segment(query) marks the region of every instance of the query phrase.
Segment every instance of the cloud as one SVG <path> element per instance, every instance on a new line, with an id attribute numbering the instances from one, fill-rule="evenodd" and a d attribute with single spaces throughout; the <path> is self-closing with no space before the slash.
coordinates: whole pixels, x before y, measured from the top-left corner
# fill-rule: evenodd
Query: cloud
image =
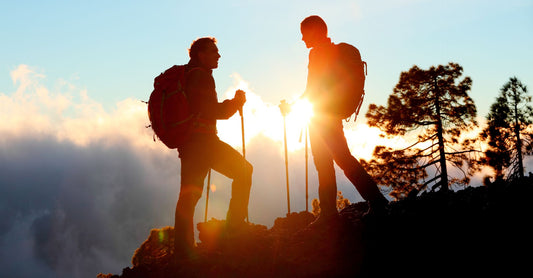
<path id="1" fill-rule="evenodd" d="M 10 74 L 17 88 L 12 95 L 0 94 L 0 117 L 4 122 L 0 127 L 0 267 L 8 277 L 95 277 L 98 272 L 120 273 L 121 269 L 129 264 L 133 252 L 145 238 L 151 228 L 171 224 L 178 191 L 178 155 L 153 142 L 150 131 L 144 127 L 146 123 L 146 106 L 141 102 L 130 99 L 118 103 L 115 110 L 109 113 L 103 110 L 101 105 L 90 99 L 84 90 L 72 90 L 72 85 L 66 84 L 75 94 L 49 90 L 40 82 L 47 77 L 22 64 Z"/>
<path id="2" fill-rule="evenodd" d="M 83 147 L 49 138 L 16 138 L 16 142 L 4 144 L 0 152 L 0 186 L 2 193 L 0 199 L 2 204 L 0 232 L 1 236 L 12 233 L 17 226 L 28 227 L 25 231 L 28 236 L 26 246 L 17 246 L 12 242 L 1 242 L 11 246 L 13 250 L 2 249 L 5 257 L 9 257 L 11 252 L 16 253 L 20 251 L 30 253 L 26 248 L 31 247 L 36 262 L 46 266 L 60 277 L 72 276 L 77 277 L 93 277 L 100 271 L 119 272 L 122 267 L 128 265 L 132 253 L 153 226 L 170 225 L 177 188 L 173 182 L 178 179 L 177 171 L 171 171 L 151 165 L 149 159 L 140 153 L 132 152 L 130 144 L 118 145 L 99 142 Z M 175 165 L 178 160 L 160 155 L 159 160 Z M 10 260 L 2 260 L 2 264 L 10 265 Z"/>

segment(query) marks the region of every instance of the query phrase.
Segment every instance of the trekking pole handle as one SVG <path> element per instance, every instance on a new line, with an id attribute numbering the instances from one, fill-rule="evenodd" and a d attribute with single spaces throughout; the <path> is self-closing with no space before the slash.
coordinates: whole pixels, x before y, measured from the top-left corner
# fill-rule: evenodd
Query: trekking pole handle
<path id="1" fill-rule="evenodd" d="M 290 104 L 284 99 L 280 101 L 279 108 L 282 115 L 284 118 L 290 111 Z"/>
<path id="2" fill-rule="evenodd" d="M 240 106 L 238 109 L 239 113 L 242 118 L 243 114 L 243 106 L 246 101 L 245 93 L 244 91 L 239 89 L 235 92 L 235 96 L 234 99 L 238 99 L 239 104 Z"/>

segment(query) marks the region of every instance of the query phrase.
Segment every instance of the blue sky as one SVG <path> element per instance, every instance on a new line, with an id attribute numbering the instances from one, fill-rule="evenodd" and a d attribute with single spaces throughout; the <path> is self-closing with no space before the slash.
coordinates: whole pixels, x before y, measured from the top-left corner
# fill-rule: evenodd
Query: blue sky
<path id="1" fill-rule="evenodd" d="M 9 94 L 15 88 L 8 73 L 22 63 L 45 73 L 51 86 L 58 79 L 64 79 L 87 89 L 89 95 L 108 109 L 112 109 L 117 102 L 126 98 L 147 99 L 154 77 L 172 64 L 186 63 L 188 59 L 186 50 L 195 38 L 212 35 L 218 39 L 222 59 L 215 73 L 219 92 L 223 92 L 232 84 L 231 73 L 239 73 L 266 102 L 275 103 L 288 96 L 300 94 L 305 85 L 307 58 L 308 51 L 300 40 L 299 22 L 308 15 L 318 14 L 327 21 L 333 42 L 350 42 L 358 47 L 369 66 L 366 107 L 370 102 L 383 104 L 397 82 L 400 73 L 416 64 L 423 68 L 452 61 L 457 62 L 464 67 L 464 73 L 473 79 L 472 94 L 481 116 L 485 115 L 498 90 L 514 74 L 526 84 L 533 84 L 532 56 L 529 51 L 533 48 L 533 1 L 525 0 L 497 1 L 454 1 L 394 0 L 372 1 L 274 1 L 4 1 L 0 10 L 2 49 L 0 53 L 0 92 Z"/>
<path id="2" fill-rule="evenodd" d="M 465 74 L 473 79 L 471 94 L 478 109 L 478 117 L 485 117 L 501 86 L 515 75 L 526 85 L 533 86 L 533 0 L 466 0 L 286 1 L 30 1 L 1 1 L 0 8 L 0 120 L 0 277 L 95 277 L 98 272 L 117 274 L 130 263 L 133 252 L 148 235 L 151 228 L 172 225 L 179 188 L 179 159 L 175 152 L 152 140 L 153 133 L 144 127 L 147 123 L 146 105 L 138 100 L 148 100 L 155 76 L 174 64 L 185 64 L 188 60 L 187 49 L 195 38 L 216 36 L 222 57 L 214 73 L 220 100 L 233 92 L 241 80 L 249 93 L 245 107 L 247 146 L 247 159 L 255 166 L 249 210 L 252 222 L 269 226 L 287 211 L 281 119 L 276 106 L 281 99 L 290 99 L 300 95 L 305 87 L 308 51 L 301 39 L 299 24 L 307 15 L 318 14 L 326 20 L 333 42 L 347 42 L 357 46 L 368 64 L 367 93 L 361 114 L 365 113 L 369 103 L 385 104 L 401 73 L 414 65 L 424 68 L 453 61 L 463 66 Z M 289 163 L 292 211 L 304 211 L 304 152 L 298 140 L 299 129 L 289 124 Z M 345 131 L 352 153 L 359 158 L 368 158 L 376 144 L 410 145 L 402 138 L 382 142 L 376 130 L 367 128 L 361 115 L 357 124 L 346 125 Z M 209 217 L 224 219 L 230 197 L 230 180 L 214 173 L 212 182 L 217 188 L 210 196 Z M 235 116 L 218 124 L 220 137 L 240 151 L 240 118 Z M 361 197 L 341 172 L 337 170 L 338 189 L 352 202 L 362 201 Z M 310 161 L 310 201 L 318 196 L 316 172 Z M 196 207 L 195 222 L 203 221 L 206 191 Z M 533 160 L 526 160 L 526 171 L 532 171 Z M 472 179 L 479 185 L 484 172 Z"/>

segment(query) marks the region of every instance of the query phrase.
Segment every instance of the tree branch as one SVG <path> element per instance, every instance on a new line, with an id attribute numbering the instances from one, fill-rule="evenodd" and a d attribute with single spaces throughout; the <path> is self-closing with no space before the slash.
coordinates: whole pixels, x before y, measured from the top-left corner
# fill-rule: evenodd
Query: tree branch
<path id="1" fill-rule="evenodd" d="M 447 155 L 453 155 L 467 153 L 474 152 L 483 153 L 483 151 L 475 150 L 463 150 L 465 151 L 449 152 L 444 153 Z"/>

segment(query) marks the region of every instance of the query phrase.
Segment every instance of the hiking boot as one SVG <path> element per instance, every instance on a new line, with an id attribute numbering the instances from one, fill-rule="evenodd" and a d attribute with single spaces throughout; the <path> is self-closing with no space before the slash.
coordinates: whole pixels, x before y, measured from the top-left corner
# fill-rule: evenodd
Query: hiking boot
<path id="1" fill-rule="evenodd" d="M 254 229 L 255 225 L 251 223 L 249 223 L 245 221 L 228 221 L 230 222 L 226 222 L 226 225 L 223 234 L 223 236 L 228 237 L 239 237 L 243 235 L 243 234 L 247 234 L 251 233 Z"/>
<path id="2" fill-rule="evenodd" d="M 175 265 L 189 264 L 189 263 L 198 259 L 198 254 L 194 247 L 186 246 L 188 247 L 180 248 L 175 248 L 173 256 L 173 260 Z"/>
<path id="3" fill-rule="evenodd" d="M 243 220 L 241 221 L 237 221 L 233 220 L 234 221 L 226 221 L 226 225 L 225 227 L 226 231 L 230 231 L 229 232 L 242 230 L 249 226 L 250 225 Z"/>

